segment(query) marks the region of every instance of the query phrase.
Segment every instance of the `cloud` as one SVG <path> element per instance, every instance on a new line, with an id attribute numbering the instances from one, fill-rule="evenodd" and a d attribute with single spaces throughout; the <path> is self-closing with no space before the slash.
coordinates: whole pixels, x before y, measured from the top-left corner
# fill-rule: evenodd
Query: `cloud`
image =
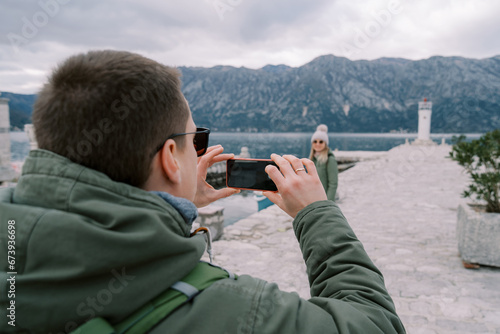
<path id="1" fill-rule="evenodd" d="M 236 21 L 240 29 L 242 40 L 247 42 L 260 41 L 265 41 L 269 39 L 278 39 L 285 33 L 298 32 L 301 27 L 308 26 L 314 23 L 314 18 L 323 10 L 327 9 L 334 1 L 328 0 L 319 0 L 306 2 L 302 0 L 275 0 L 266 2 L 260 1 L 252 1 L 242 2 L 241 6 L 235 9 L 234 18 L 233 22 Z"/>
<path id="2" fill-rule="evenodd" d="M 268 64 L 286 64 L 292 66 L 300 66 L 321 55 L 330 54 L 356 59 L 374 59 L 382 57 L 397 57 L 420 59 L 436 55 L 484 58 L 500 54 L 500 44 L 496 43 L 500 30 L 500 21 L 495 17 L 500 11 L 500 3 L 496 0 L 370 0 L 333 1 L 329 0 L 194 0 L 172 1 L 148 0 L 85 0 L 3 0 L 0 4 L 1 19 L 0 29 L 0 90 L 28 93 L 37 91 L 52 68 L 59 62 L 73 54 L 91 49 L 119 49 L 137 52 L 169 65 L 178 66 L 203 66 L 228 65 L 258 68 Z M 16 41 L 12 36 L 21 36 Z M 390 8 L 401 9 L 392 12 Z M 389 11 L 391 15 L 383 17 Z"/>

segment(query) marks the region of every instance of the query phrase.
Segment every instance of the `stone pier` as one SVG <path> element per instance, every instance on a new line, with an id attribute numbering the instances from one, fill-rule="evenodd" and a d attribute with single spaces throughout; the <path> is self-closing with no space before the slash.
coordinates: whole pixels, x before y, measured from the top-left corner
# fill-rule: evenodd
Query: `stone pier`
<path id="1" fill-rule="evenodd" d="M 464 269 L 459 255 L 456 231 L 458 206 L 465 201 L 460 195 L 470 180 L 457 163 L 447 158 L 450 145 L 424 146 L 402 145 L 382 154 L 376 159 L 359 162 L 356 166 L 339 175 L 339 206 L 371 258 L 384 275 L 386 285 L 398 312 L 409 334 L 444 334 L 489 333 L 500 334 L 500 268 L 484 267 L 477 269 Z M 282 290 L 296 292 L 303 298 L 311 297 L 304 262 L 292 226 L 292 219 L 276 206 L 272 206 L 226 228 L 223 237 L 213 245 L 214 262 L 238 274 L 246 274 L 277 283 Z"/>

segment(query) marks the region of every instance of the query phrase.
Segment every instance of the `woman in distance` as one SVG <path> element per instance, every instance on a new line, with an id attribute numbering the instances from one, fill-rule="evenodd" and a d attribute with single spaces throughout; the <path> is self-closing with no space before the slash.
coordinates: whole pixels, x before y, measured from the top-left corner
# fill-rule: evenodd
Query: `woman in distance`
<path id="1" fill-rule="evenodd" d="M 317 128 L 311 139 L 311 150 L 309 159 L 313 161 L 317 169 L 317 172 L 326 192 L 328 200 L 335 201 L 335 197 L 338 184 L 338 169 L 337 162 L 334 155 L 328 146 L 329 142 L 328 133 L 328 127 L 322 123 Z"/>

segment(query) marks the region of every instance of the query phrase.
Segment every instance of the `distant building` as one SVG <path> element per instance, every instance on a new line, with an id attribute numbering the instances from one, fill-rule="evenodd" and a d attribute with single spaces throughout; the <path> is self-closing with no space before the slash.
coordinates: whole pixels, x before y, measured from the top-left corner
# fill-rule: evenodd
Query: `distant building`
<path id="1" fill-rule="evenodd" d="M 11 162 L 10 132 L 9 105 L 9 99 L 0 97 L 0 182 L 12 180 L 15 176 L 14 170 L 12 169 Z"/>
<path id="2" fill-rule="evenodd" d="M 241 148 L 240 154 L 235 157 L 239 158 L 251 158 L 251 155 L 250 155 L 248 147 L 244 146 L 242 147 Z"/>
<path id="3" fill-rule="evenodd" d="M 426 97 L 423 102 L 419 102 L 419 107 L 418 112 L 419 116 L 418 127 L 418 135 L 417 139 L 412 143 L 415 145 L 436 145 L 430 138 L 431 124 L 432 106 L 432 102 L 428 102 Z"/>
<path id="4" fill-rule="evenodd" d="M 35 135 L 34 128 L 33 124 L 25 124 L 24 129 L 24 130 L 28 137 L 30 145 L 30 150 L 34 150 L 38 148 L 38 147 Z"/>

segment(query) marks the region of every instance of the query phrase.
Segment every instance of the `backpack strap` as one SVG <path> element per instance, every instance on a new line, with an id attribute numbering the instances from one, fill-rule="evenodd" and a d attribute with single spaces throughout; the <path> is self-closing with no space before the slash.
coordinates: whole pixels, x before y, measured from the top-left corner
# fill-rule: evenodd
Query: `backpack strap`
<path id="1" fill-rule="evenodd" d="M 104 318 L 98 317 L 99 318 L 94 318 L 88 321 L 77 328 L 69 334 L 90 334 L 94 333 L 99 334 L 115 334 L 115 330 Z"/>
<path id="2" fill-rule="evenodd" d="M 206 262 L 199 262 L 195 268 L 186 276 L 182 280 L 175 283 L 168 289 L 155 298 L 148 302 L 125 319 L 119 323 L 112 326 L 102 318 L 95 318 L 90 320 L 69 334 L 137 334 L 146 332 L 182 305 L 191 300 L 201 292 L 217 281 L 225 278 L 236 279 L 236 276 L 224 269 Z"/>

